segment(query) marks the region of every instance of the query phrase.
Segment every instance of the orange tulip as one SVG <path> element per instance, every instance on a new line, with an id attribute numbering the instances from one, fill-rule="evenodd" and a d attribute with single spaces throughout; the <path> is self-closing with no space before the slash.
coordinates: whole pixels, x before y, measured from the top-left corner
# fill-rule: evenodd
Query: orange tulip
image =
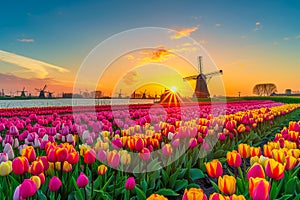
<path id="1" fill-rule="evenodd" d="M 285 168 L 286 170 L 290 170 L 294 169 L 294 168 L 297 164 L 297 159 L 295 157 L 288 155 L 286 158 Z"/>
<path id="2" fill-rule="evenodd" d="M 249 190 L 250 196 L 251 196 L 253 200 L 269 200 L 269 196 L 270 188 L 271 186 L 269 182 L 262 178 L 250 178 L 249 181 Z"/>
<path id="3" fill-rule="evenodd" d="M 108 167 L 107 169 L 107 166 L 106 166 L 102 164 L 103 165 L 98 166 L 98 174 L 100 175 L 104 175 L 107 171 Z"/>
<path id="4" fill-rule="evenodd" d="M 233 150 L 232 152 L 227 152 L 227 156 L 226 154 L 227 159 L 227 163 L 231 166 L 235 167 L 239 167 L 241 165 L 242 161 L 241 156 L 237 151 Z"/>
<path id="5" fill-rule="evenodd" d="M 235 177 L 227 175 L 224 175 L 222 178 L 221 175 L 218 179 L 218 186 L 221 192 L 225 194 L 231 195 L 235 193 L 236 189 L 236 181 Z"/>
<path id="6" fill-rule="evenodd" d="M 169 200 L 167 198 L 162 195 L 154 194 L 153 194 L 146 199 L 147 200 Z"/>
<path id="7" fill-rule="evenodd" d="M 33 146 L 28 146 L 22 150 L 22 156 L 24 156 L 29 160 L 27 161 L 32 162 L 36 160 L 36 155 L 35 150 Z"/>
<path id="8" fill-rule="evenodd" d="M 287 152 L 281 149 L 273 149 L 271 153 L 273 159 L 283 164 L 285 163 L 285 158 L 287 154 Z"/>
<path id="9" fill-rule="evenodd" d="M 250 147 L 250 157 L 258 156 L 259 158 L 261 155 L 261 148 L 259 147 Z"/>
<path id="10" fill-rule="evenodd" d="M 267 175 L 271 178 L 276 179 L 274 180 L 279 180 L 283 178 L 284 176 L 284 172 L 285 168 L 284 165 L 278 162 L 273 159 L 270 159 L 266 161 L 265 166 L 265 170 Z"/>
<path id="11" fill-rule="evenodd" d="M 263 147 L 264 155 L 266 157 L 271 158 L 272 156 L 271 152 L 273 148 L 269 145 L 267 144 L 266 143 Z"/>
<path id="12" fill-rule="evenodd" d="M 249 158 L 250 156 L 250 146 L 247 144 L 239 144 L 238 147 L 238 151 L 242 158 Z"/>
<path id="13" fill-rule="evenodd" d="M 216 159 L 212 160 L 212 161 L 205 164 L 206 168 L 206 170 L 209 176 L 213 178 L 217 178 L 223 174 L 223 172 L 222 165 L 220 161 Z"/>
<path id="14" fill-rule="evenodd" d="M 185 189 L 184 194 L 182 198 L 182 200 L 207 200 L 207 196 L 204 194 L 203 190 L 199 188 L 200 189 L 194 188 L 190 188 L 189 190 Z"/>
<path id="15" fill-rule="evenodd" d="M 230 196 L 230 200 L 246 200 L 246 198 L 242 195 L 238 195 L 232 194 L 234 195 Z"/>

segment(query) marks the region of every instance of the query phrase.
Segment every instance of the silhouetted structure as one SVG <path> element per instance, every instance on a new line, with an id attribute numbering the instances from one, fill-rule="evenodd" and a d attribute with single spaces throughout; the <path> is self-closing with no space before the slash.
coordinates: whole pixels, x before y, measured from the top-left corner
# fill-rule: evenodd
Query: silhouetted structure
<path id="1" fill-rule="evenodd" d="M 198 98 L 209 98 L 210 96 L 210 94 L 208 90 L 207 84 L 209 81 L 213 76 L 222 74 L 224 72 L 221 70 L 217 71 L 206 74 L 203 73 L 202 62 L 202 56 L 199 56 L 199 73 L 200 74 L 187 77 L 184 78 L 184 80 L 196 80 L 196 85 L 195 89 L 194 96 Z"/>

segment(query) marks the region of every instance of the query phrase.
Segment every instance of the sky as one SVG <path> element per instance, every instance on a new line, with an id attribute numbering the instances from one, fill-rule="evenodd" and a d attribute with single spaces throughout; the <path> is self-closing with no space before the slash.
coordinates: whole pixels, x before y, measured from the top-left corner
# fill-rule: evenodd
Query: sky
<path id="1" fill-rule="evenodd" d="M 280 0 L 276 1 L 266 0 L 241 1 L 227 0 L 187 0 L 141 1 L 137 0 L 85 1 L 76 0 L 64 1 L 49 0 L 41 1 L 16 1 L 12 0 L 1 4 L 0 15 L 0 89 L 4 89 L 7 93 L 15 93 L 24 87 L 34 95 L 38 92 L 34 88 L 41 88 L 47 83 L 47 90 L 52 91 L 57 95 L 63 92 L 77 92 L 98 89 L 103 91 L 107 95 L 115 95 L 121 89 L 125 96 L 136 90 L 143 92 L 146 85 L 160 85 L 164 87 L 177 87 L 179 92 L 188 94 L 195 86 L 195 81 L 183 82 L 182 77 L 198 74 L 198 56 L 203 56 L 203 68 L 205 73 L 222 69 L 224 75 L 213 77 L 208 84 L 209 90 L 215 95 L 237 96 L 239 91 L 243 95 L 252 95 L 252 89 L 256 83 L 275 83 L 279 93 L 283 93 L 288 87 L 294 91 L 300 90 L 300 57 L 300 28 L 299 24 L 300 12 L 300 0 Z M 153 94 L 159 92 L 156 87 L 149 87 L 148 92 Z M 93 63 L 91 68 L 86 67 L 86 63 Z"/>

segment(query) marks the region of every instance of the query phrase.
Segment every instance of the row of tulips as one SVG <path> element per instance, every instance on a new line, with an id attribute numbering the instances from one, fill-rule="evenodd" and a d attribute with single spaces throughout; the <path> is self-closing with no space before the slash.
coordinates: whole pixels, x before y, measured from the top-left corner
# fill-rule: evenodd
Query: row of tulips
<path id="1" fill-rule="evenodd" d="M 34 115 L 29 116 L 29 120 L 20 118 L 0 118 L 3 125 L 1 131 L 3 152 L 0 156 L 1 166 L 0 170 L 3 180 L 1 198 L 5 196 L 12 196 L 16 199 L 23 199 L 35 196 L 41 199 L 46 198 L 78 199 L 99 196 L 104 199 L 109 198 L 134 198 L 143 199 L 147 196 L 159 198 L 162 193 L 166 196 L 178 195 L 168 188 L 176 188 L 176 193 L 186 188 L 193 188 L 193 180 L 202 173 L 200 169 L 192 168 L 195 158 L 194 154 L 198 152 L 200 147 L 212 149 L 211 143 L 206 140 L 206 136 L 216 136 L 222 142 L 221 134 L 228 139 L 247 133 L 252 129 L 258 129 L 260 124 L 267 122 L 271 124 L 275 118 L 286 115 L 296 109 L 299 105 L 283 105 L 266 108 L 262 108 L 240 112 L 223 116 L 215 116 L 209 115 L 205 118 L 198 118 L 188 121 L 176 121 L 172 123 L 162 122 L 155 126 L 148 124 L 124 127 L 120 129 L 103 131 L 93 124 L 98 118 L 79 116 L 88 123 L 79 125 L 75 122 L 78 118 L 67 115 L 52 114 L 52 118 L 45 120 L 46 117 Z M 130 165 L 143 167 L 147 165 L 148 171 L 161 168 L 163 160 L 167 160 L 179 152 L 188 149 L 188 157 L 182 156 L 177 163 L 173 163 L 158 171 L 144 174 L 128 173 L 116 170 L 116 168 L 130 171 Z M 291 149 L 290 147 L 298 147 L 297 143 L 289 140 L 294 138 L 282 133 L 282 137 L 277 136 L 278 144 L 282 143 L 280 138 L 284 139 L 284 147 Z M 184 194 L 185 198 L 200 194 L 200 189 L 187 189 Z M 161 154 L 153 158 L 153 151 L 161 149 Z M 151 180 L 158 181 L 162 176 L 165 181 L 157 184 Z M 153 192 L 158 191 L 157 195 L 151 195 L 148 191 Z M 179 166 L 183 166 L 187 170 L 183 172 Z M 298 130 L 297 126 L 290 132 Z M 178 148 L 185 144 L 186 148 Z M 288 131 L 287 135 L 294 135 Z M 180 176 L 180 180 L 175 180 Z M 176 176 L 172 177 L 173 172 Z M 251 150 L 255 152 L 259 150 Z"/>

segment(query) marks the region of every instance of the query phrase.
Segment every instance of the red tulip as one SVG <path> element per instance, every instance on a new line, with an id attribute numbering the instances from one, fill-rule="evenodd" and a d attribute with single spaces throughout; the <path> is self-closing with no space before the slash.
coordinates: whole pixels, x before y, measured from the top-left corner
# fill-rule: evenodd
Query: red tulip
<path id="1" fill-rule="evenodd" d="M 23 156 L 15 158 L 12 162 L 12 168 L 13 172 L 17 175 L 21 175 L 27 172 L 28 172 L 29 168 L 29 164 L 27 158 Z"/>
<path id="2" fill-rule="evenodd" d="M 91 149 L 87 151 L 86 152 L 84 155 L 84 162 L 87 164 L 91 164 L 95 162 L 96 158 L 96 154 L 94 150 Z"/>
<path id="3" fill-rule="evenodd" d="M 56 147 L 55 154 L 56 157 L 58 162 L 62 162 L 66 161 L 68 156 L 68 152 L 66 148 L 62 147 L 58 147 L 57 149 Z"/>
<path id="4" fill-rule="evenodd" d="M 207 173 L 210 177 L 215 178 L 219 178 L 217 177 L 222 176 L 223 172 L 222 165 L 220 161 L 216 159 L 214 159 L 214 160 L 205 164 Z"/>
<path id="5" fill-rule="evenodd" d="M 44 170 L 44 166 L 42 161 L 41 160 L 39 161 L 33 161 L 31 165 L 30 171 L 33 175 L 37 175 L 43 172 Z"/>

